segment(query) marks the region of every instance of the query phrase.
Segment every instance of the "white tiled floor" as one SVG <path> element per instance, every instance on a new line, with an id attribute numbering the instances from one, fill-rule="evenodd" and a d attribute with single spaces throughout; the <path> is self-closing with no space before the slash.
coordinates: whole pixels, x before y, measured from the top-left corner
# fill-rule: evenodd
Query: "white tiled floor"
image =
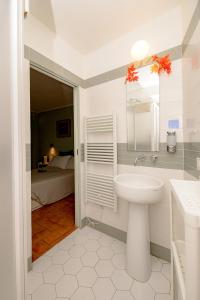
<path id="1" fill-rule="evenodd" d="M 125 244 L 93 229 L 89 227 L 85 227 L 84 229 L 75 231 L 33 264 L 33 269 L 28 276 L 28 291 L 27 300 L 68 300 L 66 299 L 78 300 L 170 300 L 170 264 L 152 256 L 152 273 L 148 283 L 141 283 L 134 280 L 128 275 L 125 269 Z"/>

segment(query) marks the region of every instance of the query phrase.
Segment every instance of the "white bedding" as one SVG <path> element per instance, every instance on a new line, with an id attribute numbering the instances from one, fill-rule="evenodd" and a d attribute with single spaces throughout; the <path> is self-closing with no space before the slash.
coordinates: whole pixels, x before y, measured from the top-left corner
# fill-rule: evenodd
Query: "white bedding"
<path id="1" fill-rule="evenodd" d="M 31 175 L 31 183 L 32 205 L 32 211 L 42 206 L 42 205 L 32 199 L 38 199 L 44 205 L 52 203 L 57 201 L 69 195 L 74 192 L 74 170 L 69 169 L 65 170 L 59 168 L 51 167 L 47 167 L 47 172 L 40 173 L 36 169 L 32 170 Z"/>

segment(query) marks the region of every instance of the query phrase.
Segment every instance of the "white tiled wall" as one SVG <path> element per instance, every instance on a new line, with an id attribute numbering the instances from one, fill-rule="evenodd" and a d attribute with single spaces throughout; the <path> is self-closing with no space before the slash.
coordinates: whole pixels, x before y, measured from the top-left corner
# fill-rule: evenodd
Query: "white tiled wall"
<path id="1" fill-rule="evenodd" d="M 166 142 L 166 133 L 168 129 L 168 120 L 173 119 L 179 119 L 180 129 L 176 130 L 177 138 L 177 142 L 183 142 L 182 118 L 182 108 L 183 104 L 182 87 L 182 58 L 172 62 L 172 73 L 169 75 L 165 74 L 161 74 L 160 79 L 160 142 Z"/>
<path id="2" fill-rule="evenodd" d="M 81 121 L 83 123 L 83 115 L 91 115 L 106 114 L 116 112 L 117 116 L 117 139 L 118 143 L 127 143 L 126 112 L 126 87 L 124 83 L 124 78 L 120 78 L 90 88 L 85 91 L 84 105 L 82 102 Z M 162 246 L 169 248 L 169 194 L 169 178 L 183 178 L 183 171 L 179 170 L 162 169 L 154 168 L 142 168 L 144 167 L 135 168 L 132 166 L 118 165 L 118 172 L 121 173 L 134 171 L 148 173 L 162 178 L 165 183 L 165 189 L 162 202 L 153 206 L 150 210 L 151 234 L 151 241 Z M 181 125 L 182 123 L 182 61 L 180 59 L 172 62 L 172 73 L 170 76 L 164 75 L 160 77 L 160 138 L 161 142 L 166 142 L 166 135 L 168 120 L 169 119 L 179 118 Z M 82 217 L 86 215 L 94 218 L 119 229 L 126 231 L 127 229 L 127 225 L 128 203 L 119 200 L 119 209 L 117 214 L 106 208 L 102 209 L 94 204 L 87 203 L 85 214 L 82 212 Z M 179 143 L 183 141 L 182 127 L 177 133 L 177 139 Z M 84 163 L 81 163 L 82 167 L 82 179 L 84 179 Z M 82 203 L 84 203 L 84 185 L 83 183 L 82 196 Z M 84 142 L 83 135 L 83 128 L 82 131 L 82 142 Z"/>
<path id="3" fill-rule="evenodd" d="M 86 107 L 83 113 L 87 113 L 88 115 L 105 114 L 109 113 L 116 112 L 117 116 L 117 135 L 118 143 L 127 143 L 126 112 L 126 86 L 124 83 L 124 77 L 118 79 L 107 82 L 90 88 L 86 90 L 86 96 L 87 100 Z M 180 126 L 182 127 L 182 61 L 183 60 L 179 59 L 172 62 L 172 74 L 168 75 L 164 74 L 160 76 L 160 142 L 166 142 L 166 134 L 168 122 L 169 119 L 179 118 L 180 122 Z M 177 141 L 182 143 L 183 139 L 182 128 L 177 132 Z"/>

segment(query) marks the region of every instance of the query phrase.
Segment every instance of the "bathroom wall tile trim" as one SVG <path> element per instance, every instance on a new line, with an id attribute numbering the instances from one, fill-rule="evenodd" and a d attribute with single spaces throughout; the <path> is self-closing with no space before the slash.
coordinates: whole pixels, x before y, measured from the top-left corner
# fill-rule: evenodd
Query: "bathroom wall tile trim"
<path id="1" fill-rule="evenodd" d="M 41 54 L 29 47 L 25 45 L 24 54 L 26 59 L 30 60 L 32 67 L 37 69 L 41 71 L 44 71 L 62 80 L 70 82 L 83 88 L 88 88 L 119 78 L 125 76 L 129 64 L 123 66 L 115 69 L 93 77 L 85 80 L 79 77 Z M 172 48 L 168 49 L 157 54 L 160 55 L 164 55 L 170 53 L 171 60 L 176 60 L 182 57 L 182 45 Z"/>
<path id="2" fill-rule="evenodd" d="M 183 143 L 177 143 L 177 148 L 176 153 L 168 153 L 166 150 L 167 145 L 165 143 L 161 143 L 160 146 L 160 151 L 158 152 L 153 152 L 145 151 L 147 152 L 132 151 L 128 151 L 128 147 L 127 143 L 118 143 L 117 146 L 117 150 L 118 164 L 129 165 L 133 165 L 135 159 L 138 155 L 143 154 L 145 155 L 145 159 L 142 161 L 138 161 L 137 165 L 139 166 L 154 167 L 159 168 L 176 169 L 183 170 L 184 168 L 184 147 Z M 81 162 L 85 161 L 84 160 L 84 144 L 81 144 Z M 158 158 L 156 161 L 152 161 L 151 156 L 156 154 L 157 156 L 158 154 Z"/>
<path id="3" fill-rule="evenodd" d="M 123 66 L 107 72 L 101 74 L 85 80 L 84 85 L 85 88 L 89 88 L 106 82 L 120 78 L 126 75 L 127 69 L 130 64 L 128 64 Z M 182 47 L 181 45 L 173 48 L 168 49 L 157 54 L 162 56 L 164 55 L 169 54 L 170 54 L 171 61 L 179 59 L 182 57 Z M 143 66 L 142 64 L 141 68 Z"/>
<path id="4" fill-rule="evenodd" d="M 185 170 L 190 174 L 195 177 L 199 179 L 200 177 L 200 171 L 197 170 L 197 158 L 200 158 L 200 142 L 185 142 L 184 145 L 184 170 Z"/>
<path id="5" fill-rule="evenodd" d="M 77 76 L 36 51 L 26 45 L 24 51 L 25 58 L 30 60 L 32 66 L 40 71 L 44 71 L 62 80 L 67 81 L 80 86 L 83 88 L 87 88 L 107 82 L 124 76 L 128 65 L 112 70 L 85 80 Z M 175 154 L 170 154 L 166 152 L 166 145 L 162 143 L 158 155 L 158 159 L 155 163 L 150 160 L 151 152 L 145 152 L 147 159 L 141 164 L 144 166 L 173 169 L 183 169 L 198 179 L 200 175 L 200 171 L 197 171 L 196 166 L 196 158 L 200 156 L 200 143 L 183 143 L 185 144 L 177 143 L 177 150 Z M 172 48 L 158 54 L 163 55 L 166 53 L 170 53 L 172 61 L 182 58 L 184 53 L 193 34 L 199 22 L 200 16 L 200 0 L 198 2 L 183 41 L 182 45 Z M 133 164 L 135 157 L 143 152 L 131 152 L 127 150 L 127 143 L 118 143 L 118 164 Z M 81 161 L 83 161 L 83 146 L 82 144 Z"/>
<path id="6" fill-rule="evenodd" d="M 24 57 L 29 60 L 34 67 L 40 69 L 42 72 L 42 69 L 47 72 L 59 78 L 62 78 L 82 87 L 83 88 L 87 88 L 109 81 L 119 78 L 124 76 L 126 72 L 128 64 L 110 71 L 104 73 L 93 77 L 86 80 L 83 79 L 56 63 L 29 47 L 25 45 L 24 50 Z M 170 49 L 158 53 L 159 55 L 163 55 L 170 52 L 171 59 L 176 60 L 182 58 L 183 53 L 187 46 L 188 42 L 191 38 L 198 24 L 200 16 L 200 2 L 199 0 L 195 10 L 193 16 L 191 20 L 187 31 L 184 37 L 182 44 Z"/>
<path id="7" fill-rule="evenodd" d="M 200 16 L 200 1 L 198 1 L 197 5 L 194 12 L 191 20 L 185 35 L 183 40 L 182 47 L 183 45 L 182 51 L 183 49 L 183 55 L 185 51 L 192 36 L 199 22 Z"/>

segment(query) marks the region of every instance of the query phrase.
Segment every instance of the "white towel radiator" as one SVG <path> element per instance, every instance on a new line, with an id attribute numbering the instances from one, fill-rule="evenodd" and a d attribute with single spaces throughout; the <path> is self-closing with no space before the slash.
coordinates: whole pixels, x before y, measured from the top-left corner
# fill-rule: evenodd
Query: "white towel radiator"
<path id="1" fill-rule="evenodd" d="M 91 117 L 85 117 L 85 141 L 84 148 L 85 170 L 86 189 L 85 190 L 86 201 L 89 201 L 96 204 L 113 209 L 116 213 L 117 209 L 117 198 L 114 191 L 114 184 L 113 179 L 117 172 L 117 154 L 116 131 L 116 115 L 106 115 Z"/>

